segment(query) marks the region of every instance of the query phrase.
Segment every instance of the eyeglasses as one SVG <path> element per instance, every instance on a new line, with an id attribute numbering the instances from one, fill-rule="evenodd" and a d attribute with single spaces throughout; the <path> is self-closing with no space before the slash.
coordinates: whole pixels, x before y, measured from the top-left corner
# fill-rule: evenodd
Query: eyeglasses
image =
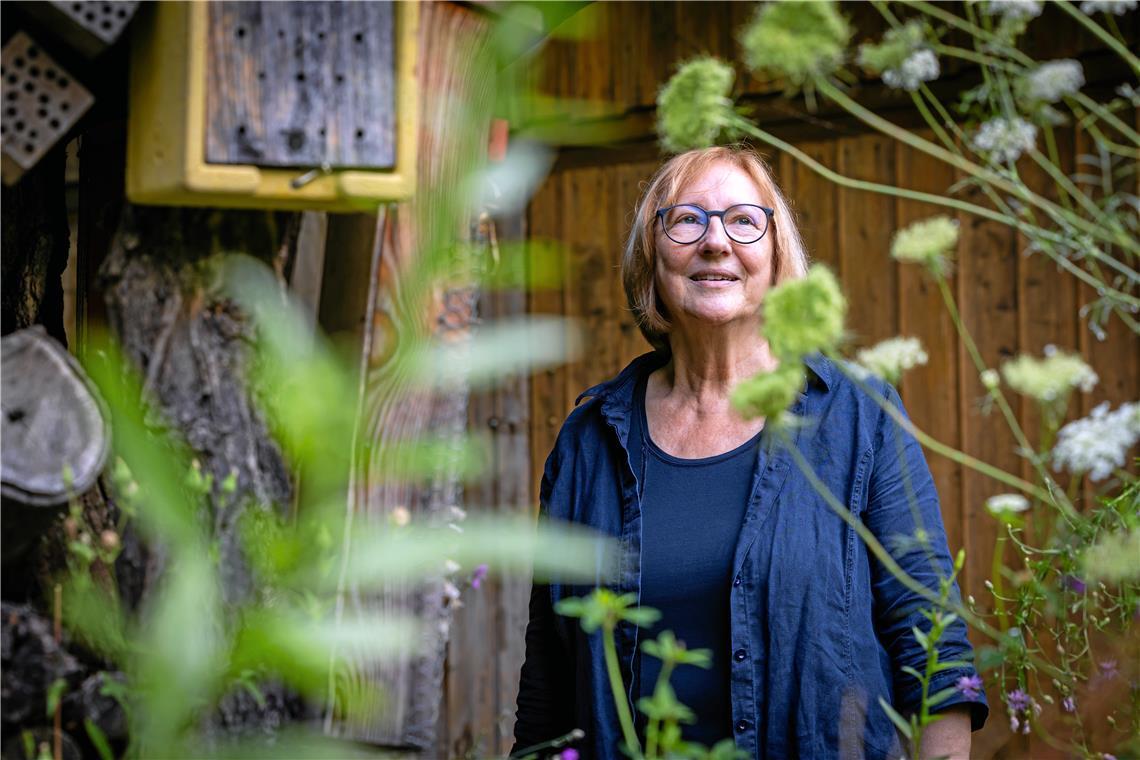
<path id="1" fill-rule="evenodd" d="M 746 244 L 757 242 L 765 235 L 774 212 L 772 208 L 749 204 L 738 204 L 721 211 L 706 210 L 699 206 L 690 204 L 681 204 L 661 209 L 656 212 L 656 218 L 660 220 L 665 234 L 673 241 L 682 245 L 694 243 L 702 238 L 707 230 L 711 217 L 720 217 L 728 237 L 737 243 Z"/>

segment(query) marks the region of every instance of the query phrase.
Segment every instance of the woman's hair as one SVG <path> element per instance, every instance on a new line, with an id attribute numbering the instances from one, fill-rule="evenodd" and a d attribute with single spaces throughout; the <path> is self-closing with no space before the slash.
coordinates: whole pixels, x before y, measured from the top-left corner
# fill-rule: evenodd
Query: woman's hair
<path id="1" fill-rule="evenodd" d="M 766 163 L 754 150 L 744 146 L 720 146 L 688 151 L 672 158 L 657 170 L 637 206 L 633 223 L 622 257 L 622 280 L 629 305 L 644 336 L 658 350 L 669 351 L 668 334 L 672 327 L 664 307 L 656 291 L 656 244 L 655 227 L 657 210 L 674 204 L 681 193 L 697 176 L 715 163 L 727 163 L 743 171 L 753 180 L 765 202 L 774 209 L 770 234 L 774 234 L 773 285 L 804 276 L 808 267 L 807 257 L 789 205 L 773 179 Z"/>

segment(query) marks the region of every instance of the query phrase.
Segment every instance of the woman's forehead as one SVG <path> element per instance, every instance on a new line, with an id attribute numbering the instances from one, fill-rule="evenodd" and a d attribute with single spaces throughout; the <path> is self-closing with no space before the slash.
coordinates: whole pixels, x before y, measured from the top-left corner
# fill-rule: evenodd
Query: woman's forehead
<path id="1" fill-rule="evenodd" d="M 725 162 L 716 162 L 698 170 L 687 179 L 680 177 L 671 204 L 714 199 L 735 203 L 752 203 L 764 205 L 765 200 L 763 192 L 748 172 L 741 168 Z"/>

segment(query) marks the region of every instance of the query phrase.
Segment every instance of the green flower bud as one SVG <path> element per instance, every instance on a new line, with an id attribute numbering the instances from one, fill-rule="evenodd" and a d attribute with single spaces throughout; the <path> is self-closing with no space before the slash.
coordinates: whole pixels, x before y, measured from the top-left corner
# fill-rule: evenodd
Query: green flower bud
<path id="1" fill-rule="evenodd" d="M 837 280 L 830 270 L 821 265 L 813 265 L 805 277 L 787 281 L 769 291 L 764 299 L 762 332 L 767 339 L 773 353 L 783 361 L 799 358 L 814 352 L 834 349 L 842 336 L 847 305 Z"/>
<path id="2" fill-rule="evenodd" d="M 806 378 L 804 367 L 797 361 L 787 361 L 772 371 L 759 374 L 737 385 L 732 394 L 731 401 L 735 409 L 746 418 L 763 417 L 768 420 L 776 420 L 792 403 L 803 386 Z"/>
<path id="3" fill-rule="evenodd" d="M 891 243 L 891 256 L 900 261 L 916 263 L 925 267 L 937 277 L 944 276 L 948 272 L 952 254 L 957 245 L 959 233 L 958 222 L 946 216 L 939 216 L 914 223 L 896 233 Z"/>
<path id="4" fill-rule="evenodd" d="M 852 30 L 845 17 L 839 12 L 837 3 L 830 0 L 817 2 L 773 2 L 764 4 L 744 32 L 741 39 L 745 62 L 754 72 L 772 72 L 786 77 L 793 86 L 800 87 L 818 78 L 827 77 L 836 71 L 843 62 L 847 45 L 852 35 Z"/>
<path id="5" fill-rule="evenodd" d="M 735 118 L 729 96 L 735 76 L 733 69 L 716 58 L 702 57 L 684 63 L 660 91 L 657 101 L 657 130 L 663 147 L 669 152 L 682 152 L 690 149 L 707 147 L 716 143 L 719 137 L 736 137 L 731 126 Z"/>

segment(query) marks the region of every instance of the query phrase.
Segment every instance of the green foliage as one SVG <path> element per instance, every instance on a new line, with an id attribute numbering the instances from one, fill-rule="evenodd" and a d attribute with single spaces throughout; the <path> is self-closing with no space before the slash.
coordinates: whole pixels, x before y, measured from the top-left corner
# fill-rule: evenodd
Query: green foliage
<path id="1" fill-rule="evenodd" d="M 806 380 L 805 370 L 799 362 L 787 361 L 779 365 L 775 370 L 758 374 L 740 383 L 733 389 L 731 400 L 734 408 L 743 416 L 747 418 L 763 417 L 768 420 L 776 421 L 787 410 L 803 387 Z"/>

